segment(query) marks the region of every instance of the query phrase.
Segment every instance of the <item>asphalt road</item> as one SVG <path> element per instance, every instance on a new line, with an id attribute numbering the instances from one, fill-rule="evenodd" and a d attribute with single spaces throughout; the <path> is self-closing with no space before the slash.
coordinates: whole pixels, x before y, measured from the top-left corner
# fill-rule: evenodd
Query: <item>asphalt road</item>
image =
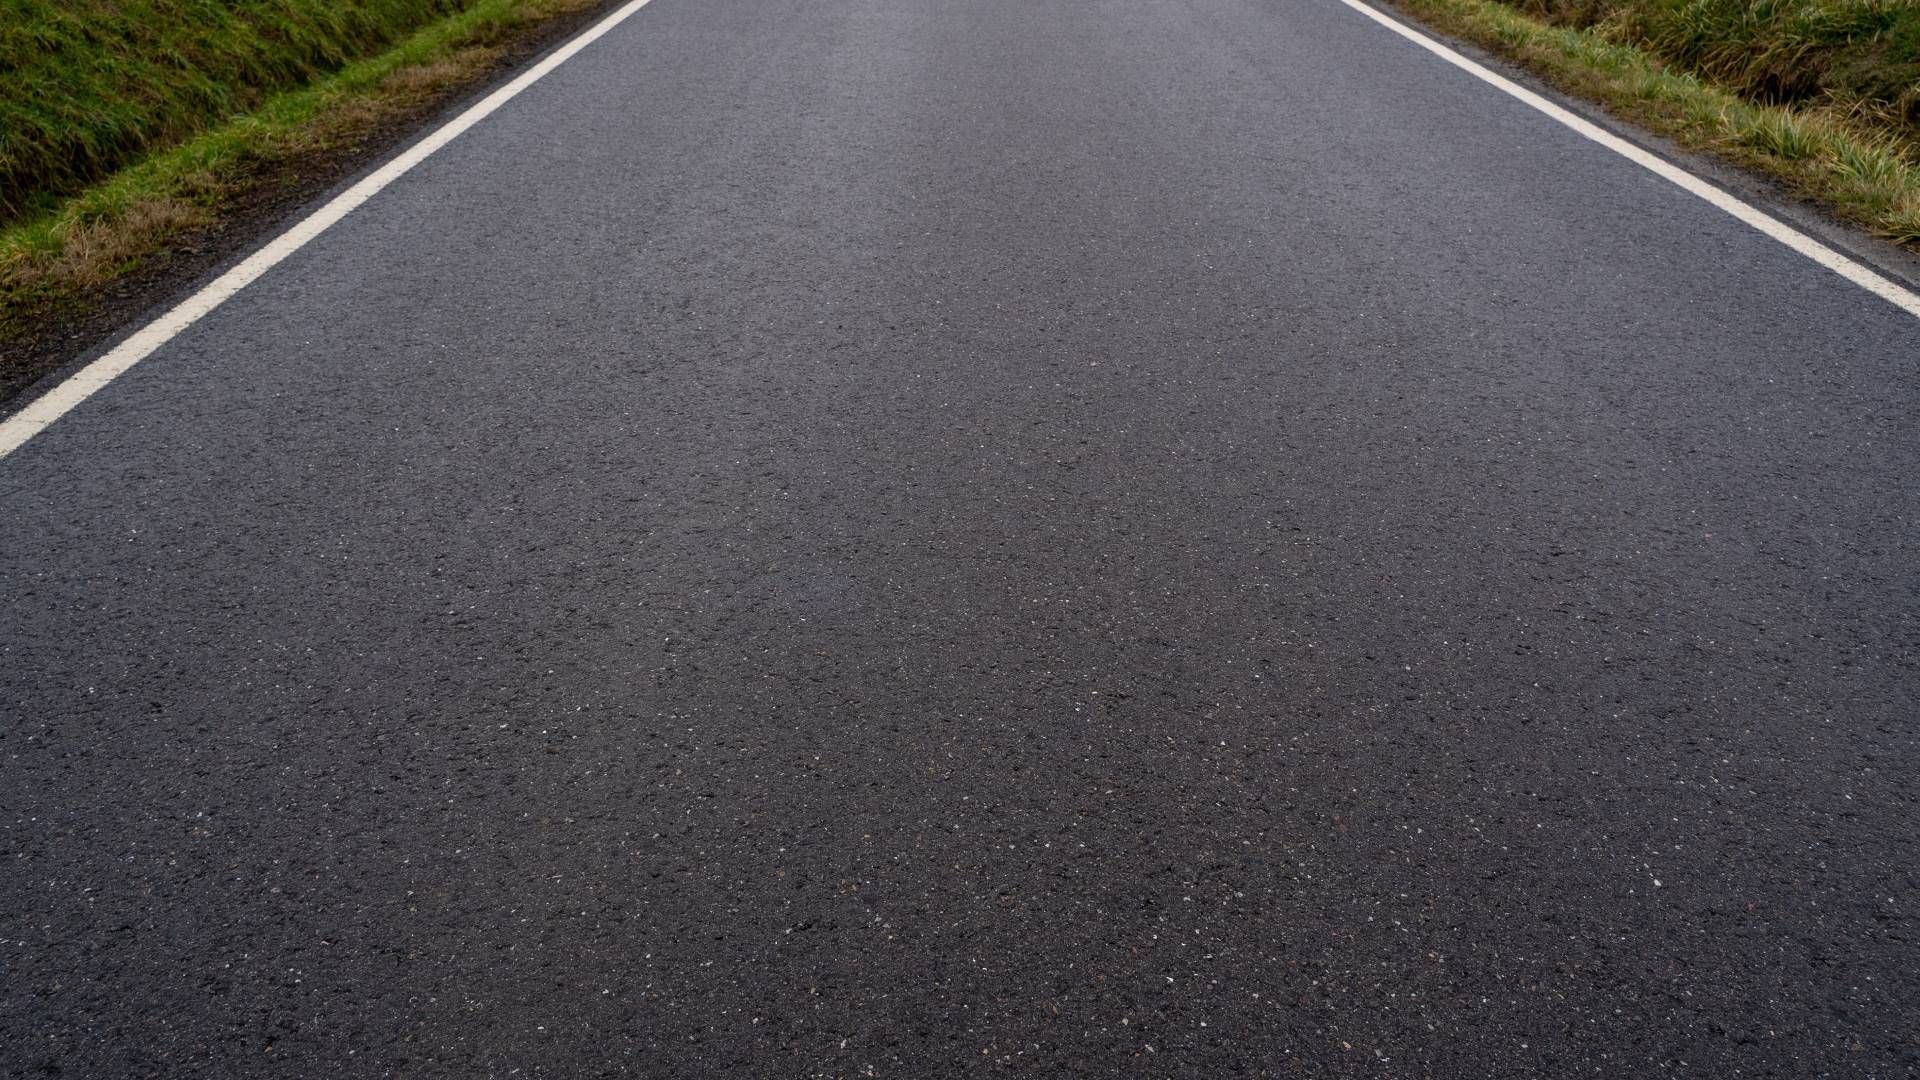
<path id="1" fill-rule="evenodd" d="M 1328 0 L 656 0 L 0 464 L 0 1061 L 9 1077 L 826 1076 L 1902 1077 L 1920 1074 L 1920 428 L 1920 322 Z"/>

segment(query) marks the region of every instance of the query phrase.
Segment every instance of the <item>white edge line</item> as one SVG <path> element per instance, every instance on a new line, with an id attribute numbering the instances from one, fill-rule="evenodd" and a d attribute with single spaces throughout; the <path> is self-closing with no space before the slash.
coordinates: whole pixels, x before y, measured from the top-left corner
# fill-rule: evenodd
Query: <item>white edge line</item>
<path id="1" fill-rule="evenodd" d="M 1888 301 L 1916 317 L 1920 317 L 1920 295 L 1686 171 L 1521 86 L 1434 39 L 1416 31 L 1359 0 L 1339 1 L 1402 37 L 1546 115 L 1566 127 L 1620 155 L 1706 201 L 1739 220 L 1868 291 Z"/>
<path id="2" fill-rule="evenodd" d="M 631 0 L 343 192 L 192 295 L 0 423 L 0 458 L 6 457 L 45 428 L 220 305 L 407 172 L 646 5 L 651 0 Z"/>

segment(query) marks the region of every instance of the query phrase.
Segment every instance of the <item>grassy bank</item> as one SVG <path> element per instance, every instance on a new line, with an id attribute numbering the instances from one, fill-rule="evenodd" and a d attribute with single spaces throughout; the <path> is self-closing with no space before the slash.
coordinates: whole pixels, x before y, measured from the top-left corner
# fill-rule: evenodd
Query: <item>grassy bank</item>
<path id="1" fill-rule="evenodd" d="M 417 28 L 460 9 L 462 0 L 236 0 L 14 0 L 0 25 L 0 221 L 19 219 L 117 170 L 154 145 L 175 143 L 227 117 L 256 108 L 271 92 L 299 85 L 384 48 Z"/>
<path id="2" fill-rule="evenodd" d="M 1528 67 L 1565 91 L 1601 102 L 1616 114 L 1681 142 L 1773 176 L 1797 192 L 1896 242 L 1920 248 L 1920 34 L 1920 9 L 1904 0 L 1393 0 L 1399 8 L 1445 32 L 1477 42 Z"/>
<path id="3" fill-rule="evenodd" d="M 493 68 L 505 49 L 559 16 L 596 6 L 596 0 L 15 0 L 0 9 L 0 295 L 0 348 L 89 306 L 97 293 L 187 233 L 218 221 L 240 198 L 261 185 L 297 179 L 306 164 L 335 153 Z"/>
<path id="4" fill-rule="evenodd" d="M 1911 132 L 1920 131 L 1920 5 L 1908 0 L 1510 0 L 1523 10 L 1553 24 L 1580 29 L 1596 28 L 1609 38 L 1639 46 L 1666 62 L 1755 101 L 1772 104 L 1814 104 L 1831 107 Z"/>

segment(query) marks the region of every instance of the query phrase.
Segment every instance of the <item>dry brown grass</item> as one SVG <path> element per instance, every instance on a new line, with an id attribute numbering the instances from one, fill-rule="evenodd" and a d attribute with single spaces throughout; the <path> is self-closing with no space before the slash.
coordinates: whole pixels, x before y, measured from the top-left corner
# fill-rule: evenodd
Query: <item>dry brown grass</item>
<path id="1" fill-rule="evenodd" d="M 392 119 L 434 101 L 449 90 L 466 83 L 490 70 L 500 60 L 504 50 L 496 46 L 473 46 L 432 62 L 401 67 L 382 79 L 375 92 L 346 98 L 308 127 L 288 131 L 274 149 L 280 156 L 294 156 L 312 149 L 348 142 L 377 129 Z"/>
<path id="2" fill-rule="evenodd" d="M 500 60 L 503 50 L 498 47 L 476 45 L 461 50 L 450 56 L 428 63 L 401 68 L 385 78 L 380 85 L 392 96 L 403 99 L 418 101 L 463 83 L 492 68 Z"/>
<path id="3" fill-rule="evenodd" d="M 151 253 L 157 246 L 187 231 L 205 227 L 215 220 L 210 209 L 174 197 L 156 197 L 139 201 L 115 219 L 90 222 L 73 228 L 57 257 L 43 261 L 24 261 L 10 268 L 0 282 L 8 289 L 39 290 L 49 288 L 95 289 L 123 273 L 128 265 Z"/>

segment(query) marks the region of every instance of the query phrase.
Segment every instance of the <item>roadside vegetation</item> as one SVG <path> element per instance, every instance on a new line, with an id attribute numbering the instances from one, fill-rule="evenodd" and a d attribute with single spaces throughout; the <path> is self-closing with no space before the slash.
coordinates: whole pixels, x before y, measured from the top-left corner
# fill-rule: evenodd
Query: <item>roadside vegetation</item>
<path id="1" fill-rule="evenodd" d="M 1772 175 L 1795 191 L 1896 242 L 1920 249 L 1920 4 L 1912 0 L 1393 0 L 1401 9 L 1443 31 L 1477 42 L 1528 67 L 1567 92 L 1597 100 L 1619 115 L 1694 148 Z"/>
<path id="2" fill-rule="evenodd" d="M 193 231 L 215 223 L 244 195 L 265 185 L 298 181 L 304 165 L 340 152 L 493 68 L 510 46 L 557 17 L 596 6 L 600 0 L 0 0 L 0 349 L 51 319 L 86 310 L 95 294 Z"/>

